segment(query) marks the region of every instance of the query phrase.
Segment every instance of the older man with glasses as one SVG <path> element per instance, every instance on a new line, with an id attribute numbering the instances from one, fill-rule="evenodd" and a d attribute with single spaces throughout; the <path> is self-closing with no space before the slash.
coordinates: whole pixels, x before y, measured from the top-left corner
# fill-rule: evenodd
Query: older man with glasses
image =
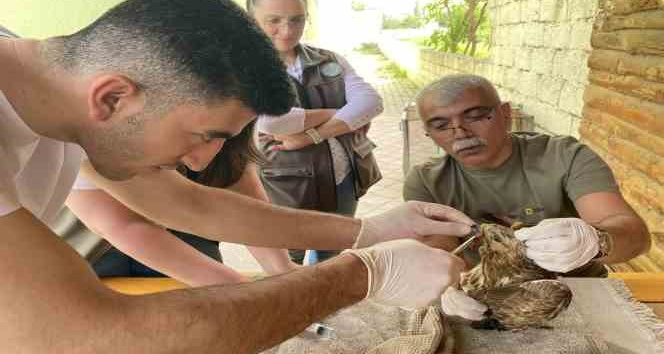
<path id="1" fill-rule="evenodd" d="M 477 222 L 522 223 L 529 227 L 516 231 L 515 236 L 526 243 L 528 257 L 545 269 L 574 276 L 607 276 L 605 264 L 624 262 L 646 252 L 650 246 L 649 232 L 644 222 L 624 200 L 608 165 L 587 146 L 568 136 L 551 136 L 537 133 L 511 132 L 511 108 L 509 103 L 502 102 L 494 86 L 484 77 L 463 74 L 446 76 L 424 88 L 417 97 L 417 107 L 425 127 L 426 135 L 447 152 L 445 156 L 414 167 L 407 176 L 403 192 L 404 199 L 438 203 L 458 208 Z M 445 313 L 480 320 L 487 308 L 450 286 L 441 298 Z M 450 250 L 464 240 L 446 240 L 435 246 Z M 479 261 L 477 251 L 469 250 L 464 255 L 470 265 Z"/>

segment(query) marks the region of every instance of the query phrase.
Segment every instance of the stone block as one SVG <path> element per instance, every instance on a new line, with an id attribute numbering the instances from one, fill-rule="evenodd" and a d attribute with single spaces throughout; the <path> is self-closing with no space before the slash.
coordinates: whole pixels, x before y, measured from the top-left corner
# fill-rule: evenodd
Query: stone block
<path id="1" fill-rule="evenodd" d="M 502 85 L 503 80 L 505 73 L 506 67 L 502 65 L 497 65 L 499 66 L 495 66 L 493 71 L 492 72 L 492 82 L 497 85 Z"/>
<path id="2" fill-rule="evenodd" d="M 480 62 L 476 64 L 475 69 L 475 74 L 478 75 L 488 78 L 491 76 L 492 65 L 486 62 Z"/>
<path id="3" fill-rule="evenodd" d="M 514 66 L 514 57 L 515 53 L 514 52 L 514 48 L 510 46 L 506 46 L 502 48 L 501 59 L 502 57 L 502 65 L 504 65 L 510 67 Z"/>
<path id="4" fill-rule="evenodd" d="M 542 47 L 544 44 L 544 23 L 530 23 L 525 25 L 524 32 L 524 44 L 528 46 L 537 47 Z"/>
<path id="5" fill-rule="evenodd" d="M 494 23 L 491 30 L 492 31 L 491 35 L 491 39 L 493 47 L 492 49 L 496 47 L 496 46 L 500 46 L 505 45 L 507 41 L 505 37 L 505 26 Z"/>
<path id="6" fill-rule="evenodd" d="M 660 0 L 604 0 L 604 9 L 613 14 L 628 14 L 641 11 L 657 9 L 664 9 L 664 3 Z"/>
<path id="7" fill-rule="evenodd" d="M 521 6 L 520 2 L 515 1 L 507 4 L 506 9 L 506 18 L 509 20 L 505 23 L 514 24 L 521 22 Z"/>
<path id="8" fill-rule="evenodd" d="M 638 127 L 646 132 L 650 132 L 656 136 L 664 136 L 664 118 L 664 105 L 658 104 L 638 98 L 628 96 L 593 84 L 589 84 L 584 93 L 584 100 L 588 107 L 597 109 L 603 112 L 608 113 Z"/>
<path id="9" fill-rule="evenodd" d="M 599 9 L 599 1 L 591 0 L 570 0 L 569 5 L 569 14 L 570 20 L 585 19 L 592 18 L 598 13 Z"/>
<path id="10" fill-rule="evenodd" d="M 499 22 L 497 22 L 497 26 L 502 26 L 510 23 L 510 18 L 509 7 L 505 5 L 498 7 L 498 14 Z"/>
<path id="11" fill-rule="evenodd" d="M 571 36 L 571 31 L 572 27 L 567 23 L 559 24 L 551 24 L 548 28 L 551 34 L 551 47 L 558 49 L 566 49 L 570 46 Z"/>
<path id="12" fill-rule="evenodd" d="M 652 11 L 638 12 L 633 14 L 622 16 L 609 16 L 603 23 L 601 30 L 607 32 L 623 29 L 664 29 L 664 10 L 656 10 Z"/>
<path id="13" fill-rule="evenodd" d="M 570 134 L 572 136 L 578 139 L 580 139 L 580 133 L 579 129 L 582 121 L 582 119 L 575 117 L 573 117 L 571 121 Z"/>
<path id="14" fill-rule="evenodd" d="M 578 50 L 560 50 L 555 52 L 555 55 L 553 61 L 553 75 L 578 83 L 586 83 L 588 74 L 587 61 L 588 54 L 584 51 Z"/>
<path id="15" fill-rule="evenodd" d="M 524 42 L 525 30 L 526 24 L 522 23 L 515 25 L 509 27 L 511 27 L 509 33 L 509 41 L 510 45 L 514 46 L 519 47 L 523 46 Z"/>
<path id="16" fill-rule="evenodd" d="M 579 134 L 584 141 L 591 142 L 594 147 L 598 148 L 594 150 L 601 150 L 605 151 L 608 150 L 608 136 L 606 131 L 601 127 L 585 118 L 581 122 L 579 129 Z"/>
<path id="17" fill-rule="evenodd" d="M 560 96 L 564 81 L 563 79 L 551 76 L 542 75 L 539 81 L 537 93 L 537 97 L 544 102 L 556 107 L 558 106 Z"/>
<path id="18" fill-rule="evenodd" d="M 568 20 L 569 2 L 571 0 L 541 0 L 540 16 L 540 20 L 546 22 L 563 22 Z"/>
<path id="19" fill-rule="evenodd" d="M 664 105 L 664 83 L 655 82 L 644 80 L 638 76 L 628 75 L 621 75 L 599 70 L 593 70 L 590 74 L 589 79 L 593 84 L 629 95 L 659 103 Z"/>
<path id="20" fill-rule="evenodd" d="M 554 76 L 570 80 L 576 80 L 578 76 L 579 68 L 580 64 L 575 61 L 576 58 L 573 55 L 572 51 L 562 51 L 556 51 L 553 61 L 553 74 Z"/>
<path id="21" fill-rule="evenodd" d="M 520 92 L 524 95 L 532 98 L 536 98 L 537 87 L 539 80 L 539 75 L 531 71 L 525 71 L 521 73 L 521 76 L 518 83 L 518 88 Z"/>
<path id="22" fill-rule="evenodd" d="M 521 14 L 523 22 L 532 22 L 539 21 L 540 17 L 540 12 L 541 0 L 529 0 L 522 3 L 522 7 Z"/>
<path id="23" fill-rule="evenodd" d="M 531 70 L 532 54 L 533 49 L 526 47 L 517 47 L 515 51 L 515 67 L 524 70 L 529 71 Z"/>
<path id="24" fill-rule="evenodd" d="M 571 28 L 570 41 L 569 47 L 575 49 L 588 50 L 588 51 L 592 49 L 591 42 L 593 31 L 593 22 L 590 20 L 580 20 L 573 23 Z"/>
<path id="25" fill-rule="evenodd" d="M 519 80 L 519 70 L 515 68 L 511 67 L 512 68 L 507 68 L 505 69 L 503 78 L 501 81 L 502 85 L 506 88 L 512 90 L 516 90 L 518 86 Z"/>
<path id="26" fill-rule="evenodd" d="M 611 50 L 596 50 L 592 52 L 588 61 L 590 68 L 621 74 L 639 76 L 648 80 L 664 83 L 664 57 L 656 56 L 632 55 L 624 52 Z"/>
<path id="27" fill-rule="evenodd" d="M 536 124 L 538 124 L 544 129 L 554 134 L 561 135 L 570 135 L 571 130 L 572 116 L 560 110 L 552 109 L 549 113 L 543 116 L 539 117 L 535 117 Z"/>
<path id="28" fill-rule="evenodd" d="M 571 114 L 577 118 L 582 116 L 582 112 L 584 103 L 583 98 L 584 89 L 585 87 L 574 82 L 566 81 L 563 86 L 560 96 L 560 100 L 559 107 L 564 111 Z"/>
<path id="29" fill-rule="evenodd" d="M 607 136 L 616 137 L 629 141 L 631 141 L 656 155 L 664 156 L 664 139 L 643 130 L 638 127 L 612 115 L 590 107 L 586 106 L 583 111 L 583 117 L 584 121 L 590 122 L 606 129 Z"/>
<path id="30" fill-rule="evenodd" d="M 533 71 L 540 74 L 548 75 L 552 74 L 553 65 L 553 61 L 555 54 L 555 50 L 548 48 L 535 48 L 532 52 L 532 64 L 531 66 Z"/>
<path id="31" fill-rule="evenodd" d="M 613 32 L 595 32 L 592 36 L 592 46 L 595 48 L 620 50 L 625 51 L 631 54 L 648 54 L 664 56 L 664 31 L 660 30 L 622 30 Z"/>
<path id="32" fill-rule="evenodd" d="M 639 187 L 646 186 L 649 184 L 643 179 L 647 179 L 664 183 L 664 175 L 656 173 L 661 169 L 664 168 L 661 161 L 663 157 L 653 154 L 647 150 L 627 140 L 612 137 L 609 141 L 609 153 L 631 167 L 636 169 L 643 173 L 645 178 L 641 179 Z M 651 195 L 658 192 L 652 190 L 647 192 Z M 631 188 L 637 189 L 636 185 Z M 664 203 L 663 198 L 661 203 Z"/>
<path id="33" fill-rule="evenodd" d="M 657 195 L 661 193 L 659 189 L 653 187 L 653 181 L 637 173 L 631 173 L 619 179 L 619 184 L 623 193 L 630 204 L 634 203 L 637 210 L 656 214 L 661 217 L 664 212 L 662 202 L 657 200 Z M 655 220 L 649 220 L 651 223 Z"/>

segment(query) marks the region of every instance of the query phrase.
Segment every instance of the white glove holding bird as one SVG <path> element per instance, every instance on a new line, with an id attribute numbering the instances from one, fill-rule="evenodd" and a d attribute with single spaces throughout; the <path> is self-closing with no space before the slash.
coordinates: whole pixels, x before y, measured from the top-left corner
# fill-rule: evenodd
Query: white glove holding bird
<path id="1" fill-rule="evenodd" d="M 441 297 L 441 309 L 446 315 L 453 316 L 458 316 L 471 321 L 480 321 L 485 318 L 485 313 L 488 309 L 488 307 L 472 298 L 463 291 L 458 289 L 454 286 L 449 286 Z"/>
<path id="2" fill-rule="evenodd" d="M 514 232 L 515 237 L 526 244 L 526 256 L 532 260 L 539 266 L 550 271 L 564 273 L 585 265 L 599 253 L 599 237 L 595 228 L 581 219 L 577 218 L 553 218 L 543 220 L 535 226 L 518 230 Z"/>

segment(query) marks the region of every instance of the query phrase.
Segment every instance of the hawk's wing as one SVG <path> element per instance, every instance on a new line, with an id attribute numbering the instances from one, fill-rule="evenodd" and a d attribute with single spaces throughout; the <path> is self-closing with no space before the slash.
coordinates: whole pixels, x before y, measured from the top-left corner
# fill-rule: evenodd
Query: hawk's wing
<path id="1" fill-rule="evenodd" d="M 517 285 L 487 290 L 477 300 L 487 305 L 492 311 L 491 317 L 497 319 L 506 329 L 516 329 L 531 326 L 542 326 L 546 320 L 553 319 L 570 304 L 572 296 L 571 291 L 567 285 L 557 280 L 536 280 L 522 283 Z"/>

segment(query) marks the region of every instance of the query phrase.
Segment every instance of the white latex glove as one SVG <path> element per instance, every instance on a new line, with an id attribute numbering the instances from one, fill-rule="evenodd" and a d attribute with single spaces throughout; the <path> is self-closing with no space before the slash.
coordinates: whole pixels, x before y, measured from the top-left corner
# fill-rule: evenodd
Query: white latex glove
<path id="1" fill-rule="evenodd" d="M 485 316 L 484 313 L 488 310 L 487 306 L 466 295 L 466 293 L 458 289 L 454 286 L 449 286 L 441 297 L 441 307 L 443 312 L 447 315 L 454 316 L 458 316 L 469 320 L 478 321 L 482 320 Z"/>
<path id="2" fill-rule="evenodd" d="M 599 250 L 598 235 L 593 227 L 581 219 L 577 218 L 557 218 L 543 220 L 536 226 L 515 231 L 515 238 L 525 242 L 526 248 L 526 255 L 542 268 L 552 271 L 564 273 L 570 271 L 586 264 L 596 256 Z"/>
<path id="3" fill-rule="evenodd" d="M 352 253 L 361 259 L 368 269 L 369 285 L 366 297 L 387 305 L 409 308 L 419 308 L 427 306 L 437 300 L 446 288 L 451 284 L 458 282 L 460 273 L 464 268 L 464 262 L 459 258 L 445 251 L 429 247 L 417 241 L 416 240 L 396 240 L 377 244 L 369 248 L 348 250 L 344 252 Z"/>
<path id="4" fill-rule="evenodd" d="M 360 248 L 369 246 L 373 244 L 400 238 L 411 238 L 420 240 L 429 235 L 439 235 L 466 236 L 471 230 L 470 225 L 476 224 L 471 219 L 461 212 L 453 208 L 444 205 L 413 201 L 409 201 L 383 213 L 372 217 L 362 219 L 362 227 L 352 248 Z"/>

